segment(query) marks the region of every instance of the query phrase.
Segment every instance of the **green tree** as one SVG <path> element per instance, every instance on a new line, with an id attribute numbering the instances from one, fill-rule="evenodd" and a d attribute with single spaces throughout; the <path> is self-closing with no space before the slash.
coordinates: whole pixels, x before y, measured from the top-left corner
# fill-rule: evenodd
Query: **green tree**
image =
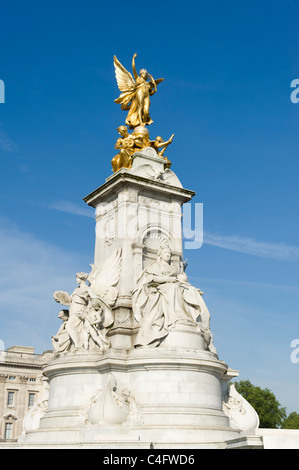
<path id="1" fill-rule="evenodd" d="M 262 389 L 257 386 L 255 386 L 248 380 L 238 382 L 234 382 L 236 390 L 253 406 L 259 417 L 260 423 L 260 428 L 280 428 L 286 417 L 286 408 L 281 406 L 272 392 L 268 388 Z"/>
<path id="2" fill-rule="evenodd" d="M 282 429 L 299 429 L 299 414 L 295 413 L 297 412 L 293 412 L 289 414 L 289 415 L 283 422 L 281 426 Z"/>

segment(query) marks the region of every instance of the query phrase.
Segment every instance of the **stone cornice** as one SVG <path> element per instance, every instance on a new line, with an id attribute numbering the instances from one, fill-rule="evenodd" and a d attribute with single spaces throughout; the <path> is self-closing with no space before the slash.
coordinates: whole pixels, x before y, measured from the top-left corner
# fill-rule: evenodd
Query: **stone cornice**
<path id="1" fill-rule="evenodd" d="M 106 182 L 83 199 L 89 206 L 96 207 L 101 202 L 107 201 L 108 198 L 116 194 L 125 187 L 132 187 L 140 189 L 144 192 L 145 191 L 154 192 L 159 195 L 170 196 L 174 199 L 176 199 L 183 203 L 191 200 L 191 199 L 196 193 L 193 191 L 182 188 L 169 185 L 162 182 L 135 175 L 125 170 L 120 170 L 109 178 Z"/>
<path id="2" fill-rule="evenodd" d="M 28 369 L 32 369 L 41 370 L 47 363 L 44 362 L 40 364 L 36 364 L 28 363 L 28 364 L 20 362 L 19 363 L 6 361 L 7 362 L 4 362 L 0 363 L 0 371 L 3 367 L 6 368 L 11 368 L 22 369 L 20 368 Z"/>
<path id="3" fill-rule="evenodd" d="M 82 367 L 85 371 L 106 373 L 114 371 L 143 370 L 175 370 L 180 369 L 194 371 L 200 371 L 214 374 L 222 377 L 226 375 L 228 367 L 224 362 L 217 359 L 212 353 L 205 351 L 191 351 L 180 349 L 179 353 L 160 348 L 158 351 L 154 350 L 135 350 L 126 352 L 122 351 L 109 351 L 100 355 L 87 353 L 71 354 L 63 355 L 55 359 L 45 367 L 43 371 L 44 375 L 50 378 L 54 376 L 72 373 L 82 373 Z"/>

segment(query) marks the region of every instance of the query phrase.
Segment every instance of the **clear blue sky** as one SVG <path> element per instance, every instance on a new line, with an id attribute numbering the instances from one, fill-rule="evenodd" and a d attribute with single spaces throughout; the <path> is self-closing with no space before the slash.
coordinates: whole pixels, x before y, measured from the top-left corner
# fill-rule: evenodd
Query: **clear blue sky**
<path id="1" fill-rule="evenodd" d="M 294 0 L 195 1 L 158 3 L 86 0 L 38 0 L 1 0 L 0 77 L 5 83 L 5 104 L 0 104 L 0 155 L 1 159 L 0 212 L 0 337 L 6 348 L 16 344 L 35 346 L 38 353 L 51 347 L 50 337 L 59 328 L 58 309 L 51 295 L 55 289 L 73 291 L 75 284 L 74 273 L 88 270 L 93 257 L 95 235 L 93 213 L 81 199 L 101 185 L 110 174 L 118 126 L 124 124 L 126 114 L 113 101 L 119 94 L 114 75 L 113 54 L 130 70 L 132 55 L 137 52 L 137 69 L 146 67 L 155 78 L 165 77 L 152 101 L 151 113 L 154 123 L 150 128 L 151 136 L 162 135 L 165 140 L 174 132 L 175 138 L 168 152 L 172 167 L 186 189 L 197 191 L 194 201 L 204 203 L 204 246 L 198 250 L 187 250 L 189 280 L 205 292 L 205 299 L 211 313 L 211 327 L 220 358 L 232 368 L 240 371 L 240 379 L 249 379 L 253 384 L 270 388 L 287 411 L 299 411 L 299 365 L 291 362 L 291 340 L 299 338 L 298 139 L 299 104 L 290 102 L 291 81 L 299 77 L 299 57 L 298 36 L 299 2 Z"/>

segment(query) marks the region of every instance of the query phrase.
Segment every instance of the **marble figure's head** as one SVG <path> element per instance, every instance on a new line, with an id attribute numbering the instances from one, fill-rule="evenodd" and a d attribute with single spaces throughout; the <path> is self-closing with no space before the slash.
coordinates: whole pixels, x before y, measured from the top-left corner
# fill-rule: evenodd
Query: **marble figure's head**
<path id="1" fill-rule="evenodd" d="M 165 261 L 170 262 L 172 254 L 171 248 L 170 248 L 168 244 L 163 244 L 160 248 L 158 252 L 158 257 L 159 257 Z"/>
<path id="2" fill-rule="evenodd" d="M 81 272 L 76 274 L 76 280 L 79 285 L 82 282 L 87 280 L 88 276 L 88 274 L 83 272 Z"/>
<path id="3" fill-rule="evenodd" d="M 91 297 L 90 302 L 90 306 L 95 310 L 101 310 L 102 308 L 101 301 L 100 297 L 94 296 L 96 297 Z"/>
<path id="4" fill-rule="evenodd" d="M 69 318 L 69 310 L 65 309 L 61 309 L 63 310 L 60 310 L 58 314 L 58 318 L 59 318 L 64 321 L 67 321 Z"/>

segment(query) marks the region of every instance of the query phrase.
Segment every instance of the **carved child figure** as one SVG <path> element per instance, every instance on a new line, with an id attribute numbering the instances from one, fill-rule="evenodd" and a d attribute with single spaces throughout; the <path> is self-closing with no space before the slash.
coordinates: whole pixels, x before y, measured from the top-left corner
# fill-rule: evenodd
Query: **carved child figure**
<path id="1" fill-rule="evenodd" d="M 55 355 L 57 355 L 60 353 L 70 350 L 71 344 L 71 342 L 69 334 L 66 329 L 66 325 L 69 318 L 69 311 L 66 309 L 64 309 L 59 311 L 58 318 L 60 318 L 63 322 L 58 331 L 56 335 L 51 337 L 53 350 Z"/>
<path id="2" fill-rule="evenodd" d="M 90 337 L 94 342 L 95 344 L 99 346 L 100 350 L 104 351 L 110 348 L 110 344 L 107 337 L 107 331 L 104 325 L 104 311 L 101 304 L 101 300 L 98 298 L 91 298 L 89 302 L 88 309 L 85 315 L 82 316 L 83 324 L 83 345 L 86 350 L 90 349 L 89 343 Z M 113 322 L 111 318 L 111 323 Z"/>

